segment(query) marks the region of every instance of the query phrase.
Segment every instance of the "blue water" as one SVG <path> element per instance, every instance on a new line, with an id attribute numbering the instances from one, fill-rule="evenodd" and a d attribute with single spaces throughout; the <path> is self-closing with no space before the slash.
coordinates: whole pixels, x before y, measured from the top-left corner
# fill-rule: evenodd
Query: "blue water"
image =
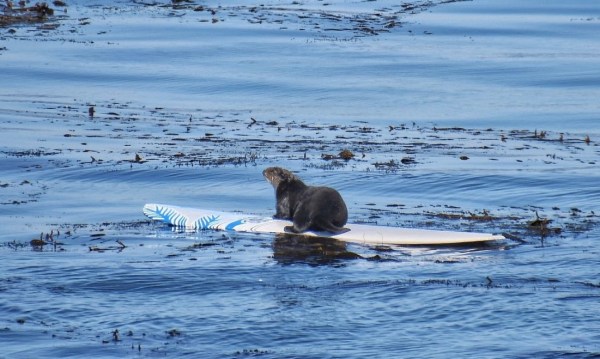
<path id="1" fill-rule="evenodd" d="M 413 11 L 387 0 L 363 2 L 310 0 L 297 4 L 267 1 L 251 6 L 235 1 L 186 3 L 181 8 L 122 1 L 98 4 L 75 0 L 49 21 L 57 28 L 41 28 L 38 23 L 0 28 L 0 328 L 1 358 L 111 357 L 294 358 L 464 358 L 590 358 L 600 356 L 599 212 L 600 68 L 600 5 L 587 1 L 518 1 L 480 0 L 440 4 L 421 2 Z M 274 193 L 260 172 L 272 164 L 292 169 L 308 183 L 335 186 L 346 199 L 352 222 L 506 234 L 511 239 L 479 246 L 375 248 L 341 243 L 292 241 L 273 236 L 220 232 L 182 233 L 148 221 L 142 214 L 143 203 L 160 202 L 266 215 L 274 213 Z M 356 154 L 351 161 L 321 159 L 345 149 Z M 538 218 L 550 220 L 544 234 L 530 224 Z M 368 34 L 361 25 L 377 30 L 377 35 Z M 48 244 L 32 245 L 41 236 Z"/>

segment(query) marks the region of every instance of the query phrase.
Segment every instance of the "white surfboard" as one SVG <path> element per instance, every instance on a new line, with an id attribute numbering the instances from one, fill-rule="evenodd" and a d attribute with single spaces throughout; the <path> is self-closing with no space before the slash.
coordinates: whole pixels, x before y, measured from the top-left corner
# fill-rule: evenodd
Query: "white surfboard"
<path id="1" fill-rule="evenodd" d="M 227 230 L 243 232 L 266 233 L 286 233 L 283 227 L 292 225 L 291 221 L 274 219 L 270 217 L 264 217 L 228 212 L 223 212 L 201 209 L 160 204 L 146 204 L 143 209 L 144 214 L 154 220 L 161 221 L 170 225 L 190 230 Z M 333 238 L 343 241 L 371 245 L 441 245 L 482 242 L 505 239 L 504 236 L 485 233 L 442 231 L 348 223 L 345 227 L 348 231 L 337 234 L 325 232 L 304 232 L 303 235 Z"/>
<path id="2" fill-rule="evenodd" d="M 219 230 L 261 233 L 286 233 L 283 227 L 293 225 L 290 221 L 275 219 L 268 217 L 255 216 L 229 212 L 223 212 L 194 208 L 151 203 L 144 206 L 144 214 L 154 220 L 161 221 L 170 225 L 189 230 Z M 342 233 L 334 234 L 326 232 L 304 232 L 303 235 L 312 236 L 334 238 L 342 241 L 372 245 L 435 245 L 469 243 L 492 241 L 505 239 L 503 235 L 486 233 L 441 231 L 410 228 L 392 227 L 349 223 L 344 227 L 348 230 Z"/>

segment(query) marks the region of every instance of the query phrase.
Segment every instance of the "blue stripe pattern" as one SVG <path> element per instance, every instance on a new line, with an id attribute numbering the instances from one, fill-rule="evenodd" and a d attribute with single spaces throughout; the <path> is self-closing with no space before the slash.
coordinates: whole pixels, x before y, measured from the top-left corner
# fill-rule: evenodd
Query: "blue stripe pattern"
<path id="1" fill-rule="evenodd" d="M 197 230 L 218 229 L 220 215 L 213 214 L 204 216 L 194 220 L 181 213 L 176 209 L 166 206 L 155 205 L 152 207 L 148 206 L 143 209 L 145 215 L 154 220 L 158 220 L 176 227 L 181 227 L 192 228 Z M 231 229 L 239 224 L 243 223 L 243 220 L 239 220 L 228 224 L 227 229 Z"/>
<path id="2" fill-rule="evenodd" d="M 208 215 L 210 216 L 205 216 L 198 219 L 195 223 L 195 224 L 194 228 L 197 229 L 201 230 L 208 229 L 215 229 L 214 226 L 215 222 L 217 222 L 220 216 L 216 215 Z"/>
<path id="3" fill-rule="evenodd" d="M 144 208 L 144 213 L 149 217 L 155 220 L 160 220 L 164 222 L 176 226 L 186 227 L 188 220 L 188 218 L 175 210 L 170 208 L 156 206 L 154 209 Z"/>
<path id="4" fill-rule="evenodd" d="M 225 229 L 228 230 L 234 230 L 235 227 L 246 222 L 246 220 L 242 219 L 231 222 L 227 225 Z"/>

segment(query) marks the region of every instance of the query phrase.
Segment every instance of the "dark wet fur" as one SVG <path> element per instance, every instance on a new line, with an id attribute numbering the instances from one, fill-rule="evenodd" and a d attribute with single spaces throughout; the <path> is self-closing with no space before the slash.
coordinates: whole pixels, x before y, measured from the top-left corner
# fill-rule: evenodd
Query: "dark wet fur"
<path id="1" fill-rule="evenodd" d="M 276 218 L 293 220 L 293 226 L 284 227 L 287 232 L 300 233 L 310 230 L 336 233 L 343 232 L 348 217 L 347 208 L 340 194 L 334 189 L 326 187 L 307 186 L 296 176 L 289 171 L 278 167 L 270 167 L 263 171 L 263 175 L 274 186 L 276 193 Z"/>

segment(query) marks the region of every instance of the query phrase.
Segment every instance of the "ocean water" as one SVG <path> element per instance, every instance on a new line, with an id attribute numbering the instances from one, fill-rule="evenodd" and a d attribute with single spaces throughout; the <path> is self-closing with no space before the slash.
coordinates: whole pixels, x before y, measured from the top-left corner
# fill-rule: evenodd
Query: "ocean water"
<path id="1" fill-rule="evenodd" d="M 156 2 L 124 1 L 71 1 L 40 23 L 13 23 L 0 27 L 0 344 L 0 358 L 112 357 L 295 358 L 448 358 L 591 358 L 600 356 L 600 273 L 599 269 L 600 127 L 600 4 L 587 1 L 503 1 L 495 0 L 411 2 L 373 1 Z M 147 201 L 268 215 L 274 213 L 274 192 L 260 172 L 273 164 L 293 170 L 308 183 L 336 187 L 347 201 L 351 222 L 506 234 L 507 240 L 483 245 L 428 247 L 378 247 L 227 232 L 181 232 L 147 220 L 140 211 Z M 356 155 L 348 162 L 337 157 L 344 148 Z"/>

